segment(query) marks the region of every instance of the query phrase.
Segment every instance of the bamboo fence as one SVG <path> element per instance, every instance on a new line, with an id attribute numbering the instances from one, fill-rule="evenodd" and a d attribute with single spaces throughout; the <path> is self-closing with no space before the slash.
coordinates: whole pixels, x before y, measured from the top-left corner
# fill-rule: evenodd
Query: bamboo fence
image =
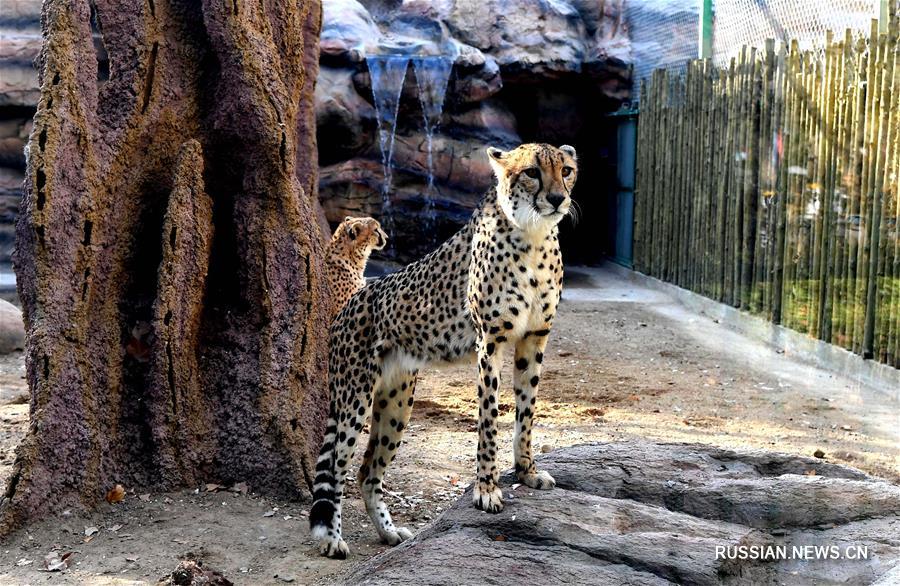
<path id="1" fill-rule="evenodd" d="M 897 19 L 893 19 L 887 34 L 879 34 L 876 21 L 867 37 L 828 37 L 824 51 L 802 51 L 794 41 L 777 47 L 771 40 L 761 49 L 746 48 L 725 68 L 716 68 L 707 60 L 691 61 L 685 71 L 657 70 L 641 87 L 635 199 L 634 257 L 635 269 L 890 365 L 900 368 L 900 199 L 897 192 L 900 169 L 900 75 Z"/>

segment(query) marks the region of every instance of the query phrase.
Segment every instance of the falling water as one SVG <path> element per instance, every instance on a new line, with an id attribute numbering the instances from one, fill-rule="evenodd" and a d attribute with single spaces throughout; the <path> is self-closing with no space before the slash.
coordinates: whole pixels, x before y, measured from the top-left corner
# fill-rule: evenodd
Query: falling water
<path id="1" fill-rule="evenodd" d="M 382 185 L 382 224 L 389 236 L 389 251 L 392 246 L 394 231 L 394 220 L 391 209 L 392 164 L 399 105 L 409 63 L 413 63 L 426 134 L 427 146 L 428 183 L 424 199 L 424 228 L 433 244 L 436 240 L 435 230 L 436 218 L 434 202 L 435 191 L 432 149 L 434 134 L 440 123 L 450 74 L 459 49 L 454 45 L 441 41 L 439 47 L 440 54 L 426 54 L 429 48 L 423 41 L 400 36 L 388 40 L 382 39 L 375 50 L 367 54 L 366 59 L 370 74 L 377 119 L 384 177 Z M 435 36 L 440 37 L 441 31 L 437 30 Z"/>
<path id="2" fill-rule="evenodd" d="M 390 189 L 392 178 L 392 160 L 399 103 L 410 58 L 404 55 L 368 55 L 366 59 L 371 78 L 374 103 L 376 108 L 380 147 L 384 177 L 382 187 L 382 199 L 383 203 L 382 224 L 388 235 L 388 248 L 392 247 L 394 233 L 390 199 Z"/>
<path id="3" fill-rule="evenodd" d="M 434 202 L 433 138 L 436 129 L 440 124 L 447 87 L 455 56 L 423 56 L 412 58 L 416 76 L 419 98 L 423 114 L 427 144 L 428 185 L 425 197 L 425 205 L 424 212 L 427 232 L 434 243 L 437 237 L 434 229 L 436 221 Z"/>

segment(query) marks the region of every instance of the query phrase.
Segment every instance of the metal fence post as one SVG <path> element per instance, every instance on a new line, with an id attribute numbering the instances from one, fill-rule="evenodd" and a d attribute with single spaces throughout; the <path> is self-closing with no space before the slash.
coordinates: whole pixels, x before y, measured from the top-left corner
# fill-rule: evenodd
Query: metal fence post
<path id="1" fill-rule="evenodd" d="M 699 0 L 700 4 L 699 36 L 698 43 L 698 57 L 702 59 L 711 58 L 713 50 L 713 0 Z M 882 0 L 883 3 L 888 0 Z"/>

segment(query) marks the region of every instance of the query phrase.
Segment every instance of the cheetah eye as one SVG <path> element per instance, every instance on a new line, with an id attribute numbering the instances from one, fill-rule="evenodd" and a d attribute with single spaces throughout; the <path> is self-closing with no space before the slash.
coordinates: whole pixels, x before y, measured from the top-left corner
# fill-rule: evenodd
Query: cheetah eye
<path id="1" fill-rule="evenodd" d="M 540 177 L 540 172 L 538 168 L 533 167 L 524 170 L 524 174 L 529 177 L 533 179 L 536 179 Z"/>
<path id="2" fill-rule="evenodd" d="M 567 166 L 562 168 L 561 173 L 563 177 L 567 177 L 572 173 L 573 169 Z"/>

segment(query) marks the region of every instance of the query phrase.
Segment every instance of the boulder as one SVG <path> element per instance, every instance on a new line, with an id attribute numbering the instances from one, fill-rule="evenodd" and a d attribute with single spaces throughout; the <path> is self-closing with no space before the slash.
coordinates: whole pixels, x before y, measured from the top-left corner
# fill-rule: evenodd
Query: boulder
<path id="1" fill-rule="evenodd" d="M 512 146 L 520 141 L 517 131 L 517 123 L 516 118 L 502 102 L 495 100 L 486 100 L 467 108 L 448 111 L 445 117 L 444 125 L 466 136 L 478 137 L 482 141 L 493 146 Z"/>
<path id="2" fill-rule="evenodd" d="M 0 166 L 0 262 L 8 262 L 14 249 L 15 243 L 15 224 L 21 199 L 24 179 L 24 172 L 19 169 L 7 168 Z"/>
<path id="3" fill-rule="evenodd" d="M 41 37 L 39 32 L 22 32 L 13 34 L 3 34 L 0 38 L 0 106 L 36 106 L 40 96 L 37 71 L 33 65 L 33 60 L 39 55 L 41 44 Z"/>
<path id="4" fill-rule="evenodd" d="M 320 169 L 320 199 L 328 221 L 335 225 L 347 215 L 376 217 L 391 236 L 391 246 L 388 252 L 392 258 L 405 263 L 427 254 L 457 230 L 470 216 L 481 196 L 478 192 L 438 183 L 432 193 L 427 193 L 426 182 L 421 174 L 399 168 L 395 169 L 390 194 L 391 218 L 385 218 L 382 191 L 383 172 L 380 160 L 372 158 L 358 158 Z M 432 211 L 427 218 L 423 212 L 430 206 Z M 384 253 L 378 253 L 375 257 L 382 257 Z"/>
<path id="5" fill-rule="evenodd" d="M 0 106 L 22 106 L 35 107 L 39 98 L 38 78 L 33 62 L 40 52 L 41 42 L 40 22 L 41 0 L 5 0 L 0 11 Z"/>
<path id="6" fill-rule="evenodd" d="M 366 45 L 376 42 L 382 34 L 366 8 L 356 0 L 326 0 L 323 4 L 323 22 L 320 40 L 320 59 L 325 65 L 354 64 L 364 61 Z"/>
<path id="7" fill-rule="evenodd" d="M 451 78 L 448 94 L 451 103 L 460 104 L 468 104 L 485 100 L 499 92 L 503 86 L 500 68 L 495 59 L 468 45 L 460 44 L 460 53 L 455 62 L 456 75 Z"/>
<path id="8" fill-rule="evenodd" d="M 353 71 L 349 69 L 341 69 L 324 66 L 320 68 L 315 94 L 315 105 L 320 164 L 326 166 L 335 162 L 349 159 L 374 143 L 377 125 L 375 108 L 356 91 L 353 81 Z"/>
<path id="9" fill-rule="evenodd" d="M 14 305 L 4 300 L 0 299 L 0 354 L 6 354 L 18 350 L 24 349 L 25 337 L 25 333 L 23 319 L 21 310 Z"/>
<path id="10" fill-rule="evenodd" d="M 408 262 L 421 257 L 451 235 L 466 222 L 485 191 L 493 185 L 494 177 L 485 153 L 488 146 L 509 148 L 519 142 L 511 115 L 500 104 L 481 104 L 465 114 L 446 114 L 444 119 L 455 128 L 453 133 L 438 132 L 432 139 L 432 158 L 434 173 L 434 189 L 428 192 L 428 152 L 426 135 L 421 129 L 396 134 L 393 153 L 393 178 L 389 195 L 391 219 L 384 219 L 383 180 L 384 175 L 379 147 L 373 144 L 357 157 L 320 168 L 319 197 L 329 222 L 337 224 L 347 215 L 368 215 L 378 218 L 390 233 L 393 246 L 388 251 L 396 261 Z M 496 127 L 479 127 L 479 122 L 496 123 Z M 425 209 L 431 210 L 428 218 L 422 217 Z M 468 122 L 472 127 L 462 126 Z"/>
<path id="11" fill-rule="evenodd" d="M 413 575 L 417 584 L 505 584 L 517 582 L 567 584 L 866 584 L 895 576 L 900 559 L 900 487 L 853 470 L 813 459 L 759 451 L 733 451 L 700 445 L 635 441 L 607 444 L 589 444 L 557 450 L 539 458 L 540 465 L 557 479 L 557 489 L 540 492 L 516 483 L 509 473 L 503 479 L 506 507 L 496 516 L 476 510 L 471 503 L 471 488 L 431 526 L 405 543 L 371 559 L 348 575 L 342 583 L 374 585 L 408 583 Z M 786 552 L 806 546 L 868 547 L 868 559 L 776 559 L 754 560 L 716 554 L 717 548 L 760 548 L 761 554 L 779 555 L 767 546 L 784 546 Z"/>
<path id="12" fill-rule="evenodd" d="M 581 15 L 572 5 L 563 0 L 536 2 L 529 0 L 457 0 L 446 3 L 440 15 L 456 39 L 482 51 L 496 59 L 505 77 L 528 77 L 532 80 L 551 78 L 560 74 L 580 72 L 586 52 L 586 31 Z"/>

